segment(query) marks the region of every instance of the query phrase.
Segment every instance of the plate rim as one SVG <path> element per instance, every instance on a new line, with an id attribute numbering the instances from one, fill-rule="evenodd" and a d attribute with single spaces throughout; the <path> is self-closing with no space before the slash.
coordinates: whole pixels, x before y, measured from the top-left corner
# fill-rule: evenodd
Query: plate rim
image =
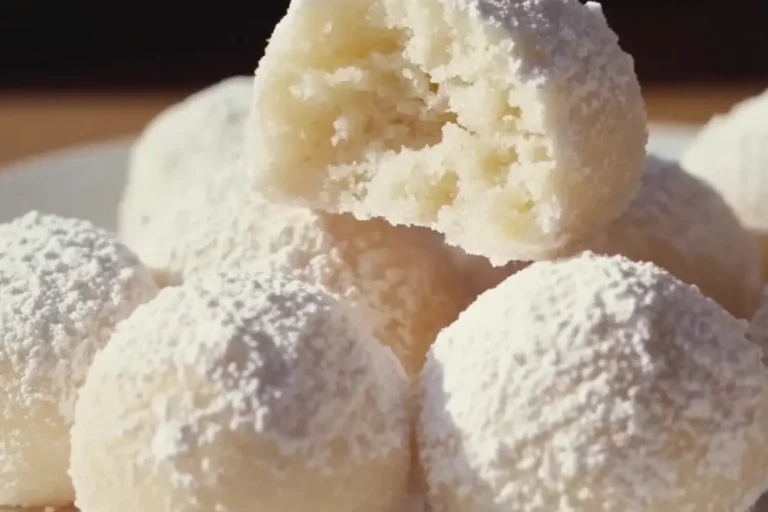
<path id="1" fill-rule="evenodd" d="M 52 165 L 61 160 L 72 160 L 82 158 L 92 158 L 96 154 L 112 151 L 124 151 L 129 149 L 137 138 L 134 134 L 128 136 L 118 137 L 67 146 L 49 151 L 28 155 L 0 166 L 0 180 L 4 175 L 26 172 L 45 166 Z"/>

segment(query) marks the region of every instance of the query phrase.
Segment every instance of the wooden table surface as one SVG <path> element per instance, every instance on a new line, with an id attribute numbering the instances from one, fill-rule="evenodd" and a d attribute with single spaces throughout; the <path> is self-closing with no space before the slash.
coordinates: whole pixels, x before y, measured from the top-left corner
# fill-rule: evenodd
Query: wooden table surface
<path id="1" fill-rule="evenodd" d="M 125 93 L 99 94 L 74 93 L 48 94 L 0 94 L 0 166 L 32 156 L 58 149 L 137 133 L 159 111 L 182 97 L 184 93 L 165 92 L 136 94 Z M 705 122 L 713 113 L 724 112 L 739 100 L 759 92 L 768 84 L 737 86 L 663 87 L 646 87 L 644 91 L 651 121 L 658 121 L 698 124 Z"/>

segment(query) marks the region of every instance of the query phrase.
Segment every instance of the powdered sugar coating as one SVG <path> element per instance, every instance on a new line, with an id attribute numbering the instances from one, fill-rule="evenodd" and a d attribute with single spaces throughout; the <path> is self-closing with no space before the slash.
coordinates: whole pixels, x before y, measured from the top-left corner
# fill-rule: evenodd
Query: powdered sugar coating
<path id="1" fill-rule="evenodd" d="M 74 495 L 67 473 L 69 454 L 68 432 L 73 420 L 74 404 L 78 388 L 83 382 L 94 354 L 105 345 L 116 324 L 129 316 L 138 305 L 152 298 L 158 292 L 150 274 L 133 253 L 109 235 L 88 222 L 32 212 L 0 226 L 0 398 L 0 504 L 25 506 L 67 504 L 73 501 Z"/>
<path id="2" fill-rule="evenodd" d="M 358 218 L 383 217 L 394 224 L 427 226 L 444 234 L 450 244 L 489 258 L 494 265 L 551 256 L 612 220 L 624 209 L 634 193 L 641 172 L 647 137 L 645 110 L 631 57 L 622 51 L 598 4 L 583 5 L 577 0 L 352 0 L 318 1 L 294 0 L 273 34 L 255 75 L 252 113 L 247 133 L 247 156 L 258 187 L 268 193 L 332 212 L 350 212 Z"/>
<path id="3" fill-rule="evenodd" d="M 140 239 L 148 222 L 163 210 L 168 201 L 185 193 L 187 186 L 236 161 L 242 156 L 244 130 L 251 103 L 252 77 L 234 76 L 209 86 L 172 105 L 158 114 L 145 128 L 132 147 L 127 182 L 119 208 L 119 232 L 122 239 L 132 247 Z"/>
<path id="4" fill-rule="evenodd" d="M 626 211 L 606 230 L 598 235 L 605 238 L 592 244 L 592 250 L 609 254 L 620 254 L 637 261 L 650 261 L 665 269 L 684 282 L 698 286 L 704 294 L 717 301 L 738 318 L 750 319 L 758 307 L 762 286 L 762 276 L 758 246 L 754 236 L 744 229 L 732 210 L 716 190 L 702 180 L 685 172 L 677 163 L 648 155 L 639 191 Z"/>
<path id="5" fill-rule="evenodd" d="M 72 473 L 80 509 L 122 512 L 297 510 L 369 512 L 397 512 L 405 498 L 410 453 L 406 374 L 394 356 L 361 325 L 354 311 L 318 287 L 268 274 L 210 274 L 164 290 L 119 327 L 108 346 L 96 357 L 77 405 L 73 441 Z"/>
<path id="6" fill-rule="evenodd" d="M 306 282 L 318 284 L 361 309 L 367 323 L 382 342 L 394 350 L 410 375 L 420 371 L 427 350 L 440 329 L 454 320 L 472 298 L 461 286 L 461 275 L 453 271 L 446 254 L 435 250 L 430 241 L 421 231 L 393 227 L 382 220 L 358 221 L 351 217 L 324 214 L 305 208 L 270 202 L 248 187 L 247 178 L 238 167 L 233 167 L 192 188 L 184 198 L 167 205 L 165 215 L 150 225 L 136 250 L 147 264 L 165 274 L 171 283 L 181 282 L 188 277 L 222 268 L 236 269 L 255 267 L 269 272 L 290 274 Z"/>
<path id="7" fill-rule="evenodd" d="M 730 112 L 713 117 L 698 133 L 681 158 L 682 165 L 687 171 L 704 180 L 720 193 L 746 227 L 757 233 L 761 244 L 763 272 L 768 279 L 768 206 L 764 198 L 768 192 L 768 90 L 735 105 Z"/>
<path id="8" fill-rule="evenodd" d="M 765 142 L 768 138 L 768 89 L 765 92 L 736 104 L 729 113 L 714 116 L 699 132 L 694 140 L 687 148 L 681 160 L 683 167 L 689 172 L 709 182 L 722 194 L 742 216 L 743 221 L 750 227 L 762 227 L 768 218 L 768 208 L 762 198 L 763 185 L 768 175 L 768 153 Z"/>
<path id="9" fill-rule="evenodd" d="M 481 296 L 455 323 L 442 331 L 432 348 L 420 380 L 422 410 L 418 428 L 422 460 L 436 510 L 444 512 L 540 511 L 715 512 L 745 512 L 768 486 L 768 372 L 760 362 L 760 350 L 745 338 L 746 322 L 737 320 L 693 287 L 680 282 L 653 264 L 585 253 L 573 259 L 533 264 Z"/>

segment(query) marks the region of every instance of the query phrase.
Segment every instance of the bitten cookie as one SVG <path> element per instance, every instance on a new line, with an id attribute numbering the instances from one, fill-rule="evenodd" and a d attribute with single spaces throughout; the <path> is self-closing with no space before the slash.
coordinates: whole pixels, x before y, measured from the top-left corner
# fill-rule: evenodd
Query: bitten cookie
<path id="1" fill-rule="evenodd" d="M 647 136 L 644 104 L 631 57 L 621 49 L 598 4 L 573 0 L 334 0 L 328 1 L 294 0 L 273 33 L 255 76 L 252 116 L 246 133 L 248 159 L 256 187 L 270 194 L 332 212 L 348 212 L 361 219 L 382 217 L 394 224 L 427 226 L 444 234 L 449 243 L 501 266 L 512 260 L 543 259 L 608 223 L 622 212 L 635 192 L 643 164 Z"/>

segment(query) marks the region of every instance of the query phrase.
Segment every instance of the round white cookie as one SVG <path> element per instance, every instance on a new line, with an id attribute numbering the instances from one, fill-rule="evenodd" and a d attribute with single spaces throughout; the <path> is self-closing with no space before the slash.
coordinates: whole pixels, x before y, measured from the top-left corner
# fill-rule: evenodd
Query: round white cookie
<path id="1" fill-rule="evenodd" d="M 221 269 L 239 269 L 255 267 L 272 272 L 289 274 L 306 282 L 318 284 L 358 307 L 381 342 L 393 349 L 411 376 L 421 369 L 427 351 L 440 329 L 452 322 L 474 297 L 463 286 L 462 275 L 453 268 L 447 253 L 436 249 L 430 237 L 420 230 L 392 226 L 381 220 L 359 221 L 350 216 L 326 214 L 303 207 L 271 202 L 249 189 L 246 175 L 236 166 L 214 176 L 189 190 L 188 194 L 167 205 L 164 215 L 151 223 L 136 248 L 139 255 L 166 282 L 177 284 L 192 276 Z"/>
<path id="2" fill-rule="evenodd" d="M 434 509 L 447 512 L 649 511 L 746 512 L 768 486 L 768 370 L 762 365 L 760 348 L 746 339 L 746 321 L 737 320 L 709 298 L 651 263 L 637 263 L 620 256 L 604 257 L 587 252 L 572 259 L 533 264 L 479 297 L 456 322 L 442 331 L 431 350 L 419 382 L 421 410 L 418 431 L 421 458 Z"/>
<path id="3" fill-rule="evenodd" d="M 704 181 L 684 171 L 677 163 L 649 155 L 638 193 L 627 209 L 609 228 L 602 232 L 590 248 L 598 252 L 610 254 L 621 254 L 636 261 L 650 261 L 665 269 L 684 282 L 698 286 L 703 293 L 718 302 L 737 318 L 750 319 L 757 309 L 762 289 L 762 275 L 758 245 L 753 234 L 746 230 L 719 193 Z"/>
<path id="4" fill-rule="evenodd" d="M 270 194 L 333 212 L 350 212 L 358 218 L 384 217 L 393 224 L 426 226 L 444 234 L 449 244 L 486 257 L 497 267 L 514 260 L 542 259 L 610 222 L 628 205 L 641 175 L 647 137 L 645 109 L 631 57 L 622 51 L 598 4 L 573 0 L 336 0 L 294 0 L 274 31 L 255 75 L 252 116 L 246 133 L 248 161 L 258 188 Z"/>
<path id="5" fill-rule="evenodd" d="M 252 78 L 239 76 L 229 78 L 195 93 L 158 114 L 145 128 L 133 146 L 130 157 L 127 181 L 118 212 L 120 237 L 130 246 L 135 245 L 143 234 L 146 223 L 165 209 L 168 201 L 185 193 L 188 185 L 240 159 L 243 153 L 243 136 L 252 96 Z"/>
<path id="6" fill-rule="evenodd" d="M 96 358 L 78 400 L 72 438 L 72 475 L 81 511 L 208 512 L 219 510 L 236 512 L 314 511 L 319 512 L 400 512 L 405 500 L 410 458 L 407 377 L 392 352 L 378 343 L 350 308 L 318 287 L 268 274 L 211 274 L 163 291 L 120 326 L 105 349 Z"/>
<path id="7" fill-rule="evenodd" d="M 713 117 L 697 135 L 682 156 L 681 163 L 685 170 L 704 180 L 720 193 L 746 227 L 757 234 L 761 247 L 764 280 L 768 279 L 768 202 L 764 199 L 768 193 L 768 90 L 736 104 L 730 112 Z"/>
<path id="8" fill-rule="evenodd" d="M 0 505 L 38 506 L 43 505 L 65 505 L 74 501 L 74 493 L 68 473 L 70 449 L 69 430 L 72 424 L 75 398 L 95 353 L 105 345 L 116 324 L 129 316 L 138 305 L 152 298 L 158 292 L 149 272 L 128 249 L 88 222 L 32 212 L 0 226 Z"/>

